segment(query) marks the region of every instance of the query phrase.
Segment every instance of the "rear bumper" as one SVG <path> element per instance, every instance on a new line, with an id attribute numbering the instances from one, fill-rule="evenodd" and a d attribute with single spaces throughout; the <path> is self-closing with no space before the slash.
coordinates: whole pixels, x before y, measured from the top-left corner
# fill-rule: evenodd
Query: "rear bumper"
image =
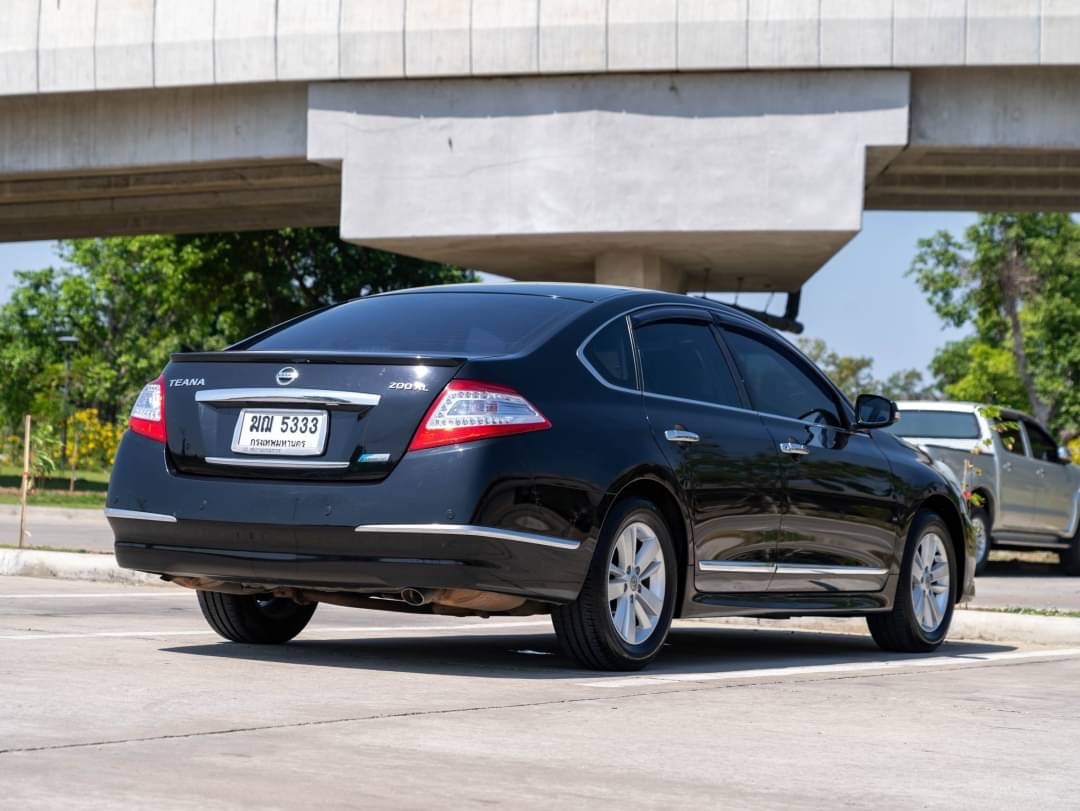
<path id="1" fill-rule="evenodd" d="M 567 513 L 592 499 L 586 490 L 571 498 L 563 487 L 558 500 L 529 498 L 538 490 L 527 480 L 500 473 L 511 465 L 491 453 L 426 451 L 402 460 L 391 476 L 378 484 L 259 481 L 181 475 L 170 469 L 163 445 L 130 433 L 124 439 L 113 474 L 106 513 L 115 535 L 117 560 L 120 566 L 156 574 L 207 578 L 257 585 L 392 593 L 407 588 L 463 588 L 504 593 L 561 604 L 577 598 L 595 546 L 594 531 L 568 519 Z"/>

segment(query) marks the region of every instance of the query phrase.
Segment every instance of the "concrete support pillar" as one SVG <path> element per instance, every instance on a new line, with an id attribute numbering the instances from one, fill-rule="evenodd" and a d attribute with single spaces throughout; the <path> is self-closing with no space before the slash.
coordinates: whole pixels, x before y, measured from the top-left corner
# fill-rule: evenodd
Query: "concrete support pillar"
<path id="1" fill-rule="evenodd" d="M 679 293 L 686 293 L 686 273 L 656 255 L 643 251 L 609 251 L 599 255 L 594 263 L 595 282 L 599 284 L 644 288 Z"/>

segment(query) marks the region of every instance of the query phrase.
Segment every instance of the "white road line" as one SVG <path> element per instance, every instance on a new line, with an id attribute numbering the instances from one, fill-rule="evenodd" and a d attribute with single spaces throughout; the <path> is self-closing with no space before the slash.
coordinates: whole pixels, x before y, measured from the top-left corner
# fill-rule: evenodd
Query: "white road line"
<path id="1" fill-rule="evenodd" d="M 831 664 L 694 673 L 675 673 L 641 677 L 614 677 L 600 681 L 580 683 L 580 686 L 611 689 L 660 685 L 670 683 L 720 681 L 750 679 L 763 679 L 793 676 L 853 673 L 872 671 L 900 671 L 919 668 L 979 665 L 1016 661 L 1080 657 L 1080 648 L 999 652 L 995 653 L 946 655 L 921 658 L 865 661 Z"/>
<path id="2" fill-rule="evenodd" d="M 492 624 L 481 626 L 455 625 L 411 626 L 370 626 L 317 628 L 299 638 L 299 641 L 317 640 L 319 636 L 329 635 L 352 634 L 420 633 L 431 632 L 435 633 L 490 632 L 509 628 L 550 627 L 550 621 L 523 621 Z M 77 633 L 47 633 L 0 635 L 0 641 L 62 640 L 104 638 L 142 638 L 184 636 L 217 636 L 212 630 L 162 631 L 155 630 Z"/>
<path id="3" fill-rule="evenodd" d="M 64 599 L 92 599 L 103 598 L 107 599 L 122 598 L 163 597 L 193 597 L 193 592 L 186 589 L 182 591 L 164 590 L 160 592 L 133 592 L 129 593 L 119 592 L 82 593 L 33 594 L 29 593 L 9 594 L 0 594 L 0 600 L 41 599 L 51 600 Z"/>

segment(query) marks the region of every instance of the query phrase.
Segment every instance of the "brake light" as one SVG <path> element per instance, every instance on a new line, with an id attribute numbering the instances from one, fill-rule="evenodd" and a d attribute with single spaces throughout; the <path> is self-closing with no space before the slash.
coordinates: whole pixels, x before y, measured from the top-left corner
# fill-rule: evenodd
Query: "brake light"
<path id="1" fill-rule="evenodd" d="M 163 443 L 166 439 L 164 389 L 164 376 L 154 381 L 145 385 L 138 396 L 129 417 L 129 426 L 134 432 Z"/>
<path id="2" fill-rule="evenodd" d="M 535 407 L 513 389 L 498 385 L 466 380 L 454 380 L 449 383 L 429 409 L 408 449 L 417 450 L 551 428 L 551 424 Z"/>

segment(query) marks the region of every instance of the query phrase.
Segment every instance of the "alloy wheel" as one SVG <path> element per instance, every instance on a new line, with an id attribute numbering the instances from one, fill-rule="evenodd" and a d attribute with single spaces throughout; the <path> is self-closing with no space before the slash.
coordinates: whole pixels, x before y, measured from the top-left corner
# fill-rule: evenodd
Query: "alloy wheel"
<path id="1" fill-rule="evenodd" d="M 663 549 L 654 531 L 644 522 L 632 522 L 624 528 L 613 545 L 608 564 L 608 593 L 609 609 L 614 628 L 623 641 L 634 646 L 643 643 L 653 634 L 664 606 L 666 593 L 666 575 Z"/>
<path id="2" fill-rule="evenodd" d="M 983 561 L 988 552 L 987 548 L 988 542 L 988 535 L 985 522 L 981 516 L 976 516 L 972 518 L 972 525 L 975 533 L 976 551 L 975 561 L 979 562 Z"/>
<path id="3" fill-rule="evenodd" d="M 935 532 L 931 531 L 922 536 L 918 542 L 912 561 L 911 570 L 911 586 L 912 606 L 916 620 L 923 631 L 927 633 L 935 633 L 945 618 L 951 596 L 949 562 L 944 540 Z"/>

